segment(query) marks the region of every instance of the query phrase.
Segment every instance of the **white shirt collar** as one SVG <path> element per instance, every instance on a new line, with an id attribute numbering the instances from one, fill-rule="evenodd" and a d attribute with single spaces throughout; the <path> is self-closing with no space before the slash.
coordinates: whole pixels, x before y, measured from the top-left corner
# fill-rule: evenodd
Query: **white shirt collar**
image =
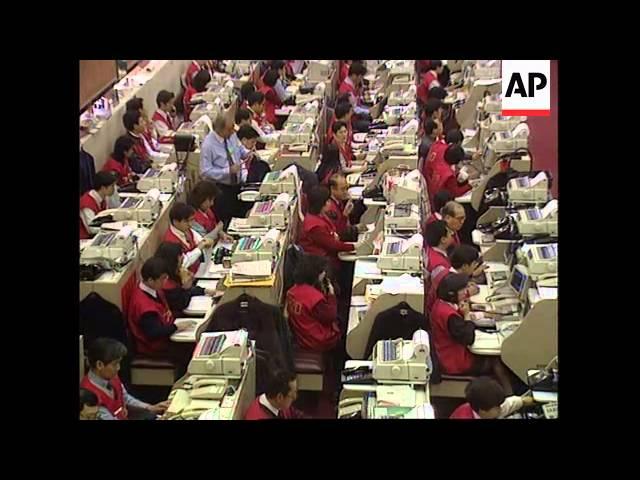
<path id="1" fill-rule="evenodd" d="M 439 212 L 435 212 L 434 215 L 438 220 L 442 220 L 443 217 L 442 216 Z"/>
<path id="2" fill-rule="evenodd" d="M 481 419 L 481 418 L 472 408 L 471 411 L 472 409 L 472 414 L 474 419 Z"/>
<path id="3" fill-rule="evenodd" d="M 93 189 L 89 191 L 89 194 L 98 204 L 99 205 L 103 202 L 104 198 L 95 190 L 93 190 Z"/>
<path id="4" fill-rule="evenodd" d="M 173 233 L 176 236 L 184 243 L 187 245 L 189 243 L 185 234 L 181 231 L 176 228 L 172 225 L 170 225 L 170 229 Z"/>
<path id="5" fill-rule="evenodd" d="M 276 416 L 278 416 L 279 412 L 279 410 L 272 405 L 271 405 L 266 396 L 267 395 L 263 393 L 259 398 L 259 403 L 265 407 L 270 411 Z"/>
<path id="6" fill-rule="evenodd" d="M 446 258 L 447 254 L 446 251 L 443 250 L 437 247 L 433 247 L 434 250 L 439 252 L 445 256 Z"/>
<path id="7" fill-rule="evenodd" d="M 215 139 L 221 143 L 225 143 L 224 142 L 225 139 L 218 134 L 213 130 L 212 129 L 211 133 L 214 137 Z"/>
<path id="8" fill-rule="evenodd" d="M 169 115 L 168 113 L 163 111 L 162 109 L 158 108 L 157 111 L 161 116 L 167 120 L 169 120 Z"/>
<path id="9" fill-rule="evenodd" d="M 128 133 L 135 138 L 141 138 L 141 135 L 137 134 L 132 131 L 129 131 Z"/>
<path id="10" fill-rule="evenodd" d="M 145 284 L 141 281 L 139 284 L 139 288 L 143 291 L 149 294 L 154 298 L 157 299 L 157 294 L 156 290 L 152 289 Z"/>

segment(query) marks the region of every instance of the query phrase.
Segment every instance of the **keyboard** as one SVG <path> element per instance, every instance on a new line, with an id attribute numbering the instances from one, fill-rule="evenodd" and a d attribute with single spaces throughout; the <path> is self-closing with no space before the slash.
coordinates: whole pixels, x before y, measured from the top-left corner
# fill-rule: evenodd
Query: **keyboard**
<path id="1" fill-rule="evenodd" d="M 223 334 L 215 337 L 211 337 L 206 339 L 202 349 L 199 356 L 206 356 L 214 354 L 219 353 L 226 339 L 226 335 Z"/>

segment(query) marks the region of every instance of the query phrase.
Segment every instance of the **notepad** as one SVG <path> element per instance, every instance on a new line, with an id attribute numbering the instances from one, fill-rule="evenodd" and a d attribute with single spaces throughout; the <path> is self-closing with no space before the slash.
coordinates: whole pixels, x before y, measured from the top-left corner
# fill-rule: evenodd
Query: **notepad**
<path id="1" fill-rule="evenodd" d="M 245 277 L 258 278 L 271 276 L 272 270 L 272 262 L 269 260 L 259 260 L 261 261 L 242 262 L 235 263 L 232 267 L 231 272 L 233 276 L 240 278 Z"/>
<path id="2" fill-rule="evenodd" d="M 196 285 L 204 289 L 211 289 L 213 290 L 217 288 L 218 280 L 216 279 L 205 280 L 198 280 Z"/>
<path id="3" fill-rule="evenodd" d="M 384 385 L 380 385 L 376 387 L 377 399 L 378 406 L 414 407 L 416 400 L 416 392 L 410 385 L 394 385 L 390 386 Z"/>

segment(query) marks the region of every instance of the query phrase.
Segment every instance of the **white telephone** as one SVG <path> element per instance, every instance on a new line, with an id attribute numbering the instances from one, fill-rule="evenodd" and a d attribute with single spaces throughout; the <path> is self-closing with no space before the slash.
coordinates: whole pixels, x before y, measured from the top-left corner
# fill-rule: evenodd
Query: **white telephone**
<path id="1" fill-rule="evenodd" d="M 338 409 L 338 418 L 350 417 L 362 411 L 363 403 L 364 403 L 363 398 L 346 398 L 339 402 Z"/>
<path id="2" fill-rule="evenodd" d="M 220 405 L 220 400 L 202 399 L 192 398 L 193 390 L 191 395 L 187 390 L 181 389 L 176 389 L 170 395 L 171 403 L 164 416 L 167 419 L 190 419 L 197 418 L 206 411 L 214 409 L 219 409 Z"/>

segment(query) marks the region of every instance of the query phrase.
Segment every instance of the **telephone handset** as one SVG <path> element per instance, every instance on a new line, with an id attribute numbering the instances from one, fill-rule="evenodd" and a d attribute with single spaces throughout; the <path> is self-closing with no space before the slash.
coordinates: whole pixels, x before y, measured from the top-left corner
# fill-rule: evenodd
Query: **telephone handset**
<path id="1" fill-rule="evenodd" d="M 363 402 L 363 398 L 348 398 L 339 402 L 338 407 L 338 418 L 353 418 L 361 416 L 362 412 Z"/>

